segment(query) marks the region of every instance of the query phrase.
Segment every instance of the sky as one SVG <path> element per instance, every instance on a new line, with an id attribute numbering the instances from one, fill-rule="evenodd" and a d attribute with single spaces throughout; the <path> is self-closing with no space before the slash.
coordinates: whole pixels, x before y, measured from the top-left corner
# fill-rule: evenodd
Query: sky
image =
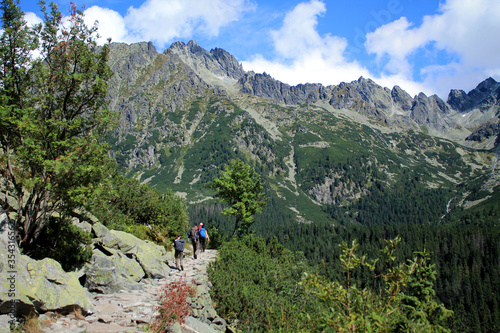
<path id="1" fill-rule="evenodd" d="M 98 21 L 102 44 L 109 38 L 114 42 L 132 43 L 151 40 L 160 53 L 177 41 L 188 42 L 193 39 L 205 49 L 222 48 L 237 58 L 246 71 L 265 72 L 278 80 L 293 85 L 304 83 L 320 83 L 327 86 L 356 80 L 360 77 L 369 78 L 382 86 L 390 88 L 397 85 L 413 96 L 423 91 L 428 96 L 436 94 L 446 101 L 450 89 L 460 89 L 468 92 L 489 76 L 500 82 L 500 0 L 332 0 L 136 0 L 73 0 L 79 8 L 83 6 L 86 22 L 90 24 Z M 41 21 L 37 0 L 20 0 L 20 5 L 29 23 Z M 67 12 L 70 1 L 55 0 L 63 14 Z"/>

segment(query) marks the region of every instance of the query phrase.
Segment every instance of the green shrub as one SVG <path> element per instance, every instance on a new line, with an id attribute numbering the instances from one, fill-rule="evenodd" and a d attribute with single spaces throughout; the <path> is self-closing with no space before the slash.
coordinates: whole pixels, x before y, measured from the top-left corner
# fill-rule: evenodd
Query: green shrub
<path id="1" fill-rule="evenodd" d="M 317 297 L 323 304 L 322 311 L 315 316 L 310 318 L 323 330 L 341 332 L 451 332 L 441 325 L 454 313 L 436 302 L 433 282 L 436 275 L 435 267 L 429 263 L 430 259 L 427 252 L 416 252 L 414 258 L 403 264 L 394 265 L 396 248 L 401 239 L 397 237 L 393 240 L 388 241 L 379 258 L 371 260 L 357 254 L 358 243 L 354 240 L 351 247 L 344 242 L 341 246 L 340 262 L 345 276 L 344 280 L 331 282 L 318 275 L 307 275 L 303 280 L 306 290 Z M 373 273 L 373 280 L 378 287 L 368 288 L 362 288 L 358 286 L 353 278 L 354 270 L 367 269 Z"/>
<path id="2" fill-rule="evenodd" d="M 164 194 L 160 194 L 157 190 L 145 185 L 134 179 L 127 179 L 121 176 L 116 176 L 111 189 L 102 193 L 101 197 L 97 198 L 93 204 L 89 209 L 101 222 L 109 228 L 130 232 L 143 239 L 148 239 L 163 244 L 166 239 L 174 239 L 176 234 L 183 232 L 184 227 L 187 227 L 188 223 L 187 207 L 182 198 L 175 195 L 171 190 L 167 189 Z"/>
<path id="3" fill-rule="evenodd" d="M 41 232 L 39 246 L 37 250 L 30 256 L 35 259 L 42 259 L 48 257 L 54 259 L 60 263 L 64 270 L 69 271 L 90 260 L 92 253 L 92 249 L 89 244 L 92 244 L 92 238 L 89 232 L 87 232 L 72 224 L 69 218 L 61 217 L 51 217 L 45 227 Z"/>
<path id="4" fill-rule="evenodd" d="M 433 288 L 436 272 L 426 252 L 416 253 L 414 258 L 404 263 L 396 264 L 396 247 L 400 241 L 400 237 L 387 242 L 378 259 L 370 260 L 357 254 L 357 241 L 351 246 L 341 244 L 340 266 L 344 275 L 341 279 L 331 281 L 311 269 L 301 255 L 283 248 L 274 237 L 268 245 L 263 239 L 251 235 L 227 242 L 220 248 L 219 259 L 209 267 L 209 276 L 213 286 L 211 293 L 218 306 L 218 313 L 230 321 L 237 319 L 238 328 L 246 332 L 440 332 L 449 332 L 443 324 L 452 313 L 435 300 L 436 296 Z M 355 275 L 358 270 L 367 270 L 372 280 L 364 286 L 357 285 Z"/>
<path id="5" fill-rule="evenodd" d="M 285 249 L 274 239 L 268 246 L 262 238 L 249 235 L 239 239 L 234 239 L 223 244 L 219 251 L 219 259 L 209 267 L 209 278 L 213 285 L 211 291 L 212 297 L 217 304 L 218 313 L 230 321 L 238 318 L 238 328 L 247 331 L 264 332 L 281 330 L 287 332 L 291 332 L 311 329 L 311 322 L 299 315 L 298 308 L 309 308 L 313 313 L 313 304 L 309 300 L 303 289 L 298 283 L 303 273 L 308 270 L 306 262 L 302 256 Z"/>

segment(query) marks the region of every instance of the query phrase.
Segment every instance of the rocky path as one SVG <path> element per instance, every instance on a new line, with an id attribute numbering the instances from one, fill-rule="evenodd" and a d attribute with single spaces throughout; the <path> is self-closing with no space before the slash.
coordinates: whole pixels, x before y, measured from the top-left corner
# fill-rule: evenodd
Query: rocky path
<path id="1" fill-rule="evenodd" d="M 213 307 L 208 291 L 210 287 L 206 270 L 208 263 L 214 260 L 218 252 L 214 250 L 208 250 L 200 254 L 195 261 L 191 255 L 184 258 L 184 271 L 179 271 L 172 266 L 169 277 L 160 280 L 146 279 L 141 282 L 141 290 L 128 290 L 112 294 L 92 294 L 92 300 L 96 310 L 93 314 L 85 317 L 75 313 L 65 316 L 59 316 L 53 313 L 46 313 L 40 317 L 44 332 L 51 333 L 77 333 L 84 332 L 88 333 L 109 332 L 143 332 L 148 330 L 148 326 L 154 316 L 158 298 L 162 289 L 167 283 L 177 280 L 184 280 L 195 285 L 197 292 L 196 297 L 189 300 L 192 304 L 191 314 L 183 325 L 173 325 L 172 332 L 222 332 L 226 330 L 226 324 L 223 319 L 219 318 Z"/>

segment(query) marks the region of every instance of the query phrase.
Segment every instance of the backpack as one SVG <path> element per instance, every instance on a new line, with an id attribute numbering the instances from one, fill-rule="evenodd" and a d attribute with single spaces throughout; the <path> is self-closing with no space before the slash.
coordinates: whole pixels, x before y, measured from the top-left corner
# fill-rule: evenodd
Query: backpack
<path id="1" fill-rule="evenodd" d="M 174 246 L 175 250 L 180 251 L 184 251 L 184 239 L 175 239 L 174 242 Z"/>
<path id="2" fill-rule="evenodd" d="M 205 228 L 201 228 L 200 231 L 200 235 L 202 238 L 206 238 L 206 233 Z"/>
<path id="3" fill-rule="evenodd" d="M 199 240 L 199 234 L 198 229 L 195 225 L 193 228 L 192 226 L 190 233 L 190 237 L 194 242 L 198 242 Z"/>

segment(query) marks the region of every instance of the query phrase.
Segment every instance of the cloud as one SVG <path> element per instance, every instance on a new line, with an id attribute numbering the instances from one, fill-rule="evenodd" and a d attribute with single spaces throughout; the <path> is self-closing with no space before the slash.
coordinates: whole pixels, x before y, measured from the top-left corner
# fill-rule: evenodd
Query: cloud
<path id="1" fill-rule="evenodd" d="M 385 66 L 387 71 L 394 74 L 399 73 L 406 75 L 411 75 L 412 69 L 406 57 L 427 42 L 426 38 L 419 32 L 411 29 L 412 24 L 408 22 L 406 16 L 382 26 L 372 33 L 368 33 L 365 45 L 367 52 L 376 54 L 379 63 L 385 55 L 389 58 L 387 65 Z"/>
<path id="2" fill-rule="evenodd" d="M 242 62 L 244 69 L 267 73 L 279 80 L 292 85 L 309 82 L 309 83 L 336 84 L 342 81 L 356 79 L 362 76 L 368 76 L 369 72 L 356 62 L 348 62 L 344 56 L 347 45 L 346 39 L 328 34 L 320 35 L 317 31 L 318 17 L 326 13 L 326 7 L 323 2 L 316 0 L 298 4 L 294 9 L 287 13 L 284 18 L 282 27 L 278 30 L 270 32 L 277 55 L 276 59 L 268 60 L 260 55 L 255 55 L 251 60 Z"/>
<path id="3" fill-rule="evenodd" d="M 25 20 L 28 26 L 33 26 L 37 24 L 42 24 L 43 22 L 43 20 L 34 13 L 32 12 L 26 12 L 24 16 L 24 20 Z"/>
<path id="4" fill-rule="evenodd" d="M 347 39 L 329 34 L 321 35 L 317 32 L 318 19 L 326 12 L 325 2 L 317 0 L 311 0 L 299 4 L 284 17 L 282 27 L 278 30 L 270 32 L 276 54 L 274 59 L 266 59 L 258 54 L 243 63 L 245 70 L 253 70 L 257 72 L 266 72 L 277 79 L 292 85 L 309 82 L 318 82 L 326 85 L 355 80 L 361 76 L 373 78 L 380 85 L 390 87 L 398 85 L 413 95 L 423 92 L 429 95 L 435 93 L 446 99 L 450 88 L 460 88 L 468 91 L 489 76 L 500 78 L 500 46 L 498 35 L 500 28 L 500 2 L 496 0 L 448 0 L 441 5 L 437 14 L 424 16 L 419 27 L 403 16 L 383 25 L 366 35 L 365 49 L 368 54 L 375 55 L 376 62 L 372 72 L 355 61 L 348 61 L 345 56 Z"/>
<path id="5" fill-rule="evenodd" d="M 136 42 L 129 35 L 129 33 L 126 27 L 124 18 L 117 12 L 113 10 L 96 6 L 93 6 L 85 10 L 84 17 L 86 25 L 91 26 L 96 22 L 98 26 L 99 42 L 104 44 L 110 37 L 113 42 Z"/>
<path id="6" fill-rule="evenodd" d="M 253 4 L 247 0 L 147 0 L 138 8 L 130 7 L 124 17 L 115 11 L 94 6 L 85 11 L 86 21 L 91 23 L 95 20 L 99 21 L 99 33 L 103 36 L 103 40 L 110 37 L 117 42 L 124 42 L 153 41 L 157 47 L 164 47 L 176 38 L 191 38 L 195 33 L 212 37 L 217 36 L 221 28 L 239 19 L 244 12 L 254 8 Z"/>
<path id="7" fill-rule="evenodd" d="M 438 14 L 425 16 L 421 25 L 416 27 L 404 17 L 382 26 L 366 36 L 367 40 L 365 46 L 368 53 L 375 54 L 383 69 L 386 78 L 396 75 L 401 75 L 406 81 L 412 81 L 415 75 L 421 77 L 421 84 L 429 90 L 437 93 L 442 97 L 447 95 L 448 89 L 443 87 L 457 86 L 457 82 L 461 82 L 465 89 L 471 89 L 479 82 L 490 76 L 494 76 L 500 74 L 500 44 L 498 40 L 498 31 L 500 31 L 500 2 L 496 0 L 449 0 L 440 6 Z M 426 64 L 415 73 L 419 54 L 424 52 Z"/>

